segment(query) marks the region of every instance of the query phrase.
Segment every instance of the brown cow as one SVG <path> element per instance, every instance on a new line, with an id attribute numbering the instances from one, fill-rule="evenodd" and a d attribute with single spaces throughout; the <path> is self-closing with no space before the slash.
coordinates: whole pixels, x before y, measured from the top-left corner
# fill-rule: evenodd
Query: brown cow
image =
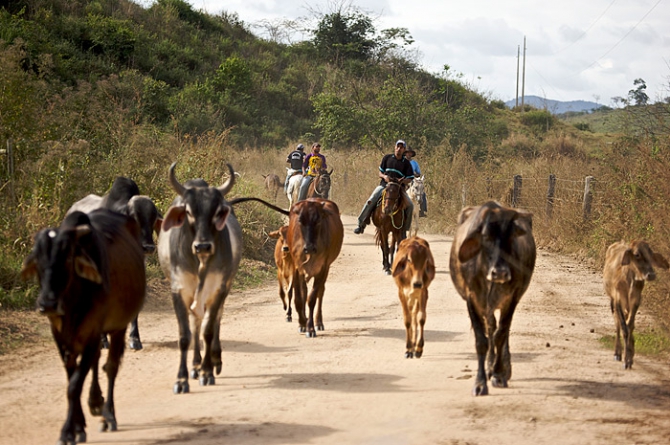
<path id="1" fill-rule="evenodd" d="M 266 175 L 263 175 L 265 188 L 276 202 L 279 190 L 283 188 L 283 185 L 278 175 L 274 174 L 270 174 Z"/>
<path id="2" fill-rule="evenodd" d="M 33 248 L 23 264 L 22 275 L 25 279 L 34 276 L 39 278 L 40 290 L 37 305 L 40 312 L 49 318 L 52 333 L 67 373 L 68 384 L 67 389 L 68 411 L 66 420 L 61 430 L 59 443 L 68 444 L 86 441 L 86 423 L 81 404 L 81 393 L 88 371 L 93 370 L 88 403 L 92 415 L 103 415 L 101 430 L 115 431 L 117 427 L 114 404 L 114 386 L 124 349 L 124 339 L 128 323 L 137 315 L 145 299 L 146 282 L 143 251 L 139 242 L 140 231 L 135 219 L 104 209 L 98 209 L 87 214 L 77 211 L 67 215 L 60 227 L 44 229 L 36 234 Z M 98 379 L 98 364 L 100 356 L 101 337 L 104 332 L 110 335 L 109 351 L 104 369 L 108 378 L 107 401 L 103 399 Z"/>
<path id="3" fill-rule="evenodd" d="M 334 202 L 318 198 L 310 198 L 293 204 L 290 210 L 287 240 L 288 246 L 295 265 L 294 279 L 295 305 L 299 316 L 300 332 L 305 332 L 307 337 L 316 337 L 316 329 L 320 330 L 324 329 L 322 317 L 322 302 L 330 266 L 337 257 L 341 249 L 344 234 L 338 206 Z M 307 283 L 312 277 L 314 281 L 311 292 L 307 296 Z M 309 304 L 309 318 L 306 317 L 306 304 Z M 318 301 L 316 317 L 313 310 Z"/>
<path id="4" fill-rule="evenodd" d="M 618 361 L 622 361 L 622 347 L 620 338 L 622 333 L 625 345 L 624 369 L 632 369 L 634 351 L 634 338 L 633 333 L 636 313 L 641 302 L 641 294 L 646 281 L 654 281 L 656 276 L 653 266 L 667 270 L 670 266 L 668 262 L 661 254 L 655 253 L 645 241 L 634 241 L 630 243 L 620 241 L 609 246 L 606 253 L 603 277 L 605 293 L 611 298 L 610 303 L 615 322 L 616 334 L 614 358 Z"/>
<path id="5" fill-rule="evenodd" d="M 286 322 L 292 322 L 292 315 L 291 302 L 293 295 L 293 282 L 294 266 L 287 242 L 288 226 L 286 225 L 268 234 L 270 238 L 277 239 L 274 252 L 274 257 L 277 268 L 277 277 L 279 285 L 279 295 L 284 307 L 286 314 Z"/>
<path id="6" fill-rule="evenodd" d="M 461 211 L 450 255 L 450 274 L 456 290 L 466 300 L 468 311 L 475 334 L 478 360 L 478 371 L 473 392 L 475 396 L 488 394 L 487 374 L 494 387 L 507 387 L 512 372 L 509 348 L 509 331 L 516 306 L 529 285 L 536 259 L 536 249 L 532 231 L 532 213 L 504 207 L 496 202 L 490 201 L 478 207 L 467 207 Z M 500 311 L 498 322 L 495 316 L 496 309 Z"/>
<path id="7" fill-rule="evenodd" d="M 392 266 L 392 274 L 398 288 L 398 293 L 403 311 L 404 324 L 406 329 L 406 358 L 420 358 L 423 352 L 424 338 L 424 326 L 426 319 L 426 311 L 428 296 L 428 288 L 435 276 L 435 263 L 428 242 L 418 237 L 412 237 L 401 241 Z"/>

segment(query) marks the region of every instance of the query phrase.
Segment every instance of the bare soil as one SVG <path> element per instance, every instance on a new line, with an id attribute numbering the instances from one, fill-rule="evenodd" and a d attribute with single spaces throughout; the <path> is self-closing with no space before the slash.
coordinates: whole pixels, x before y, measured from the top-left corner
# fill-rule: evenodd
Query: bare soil
<path id="1" fill-rule="evenodd" d="M 451 445 L 630 444 L 670 444 L 670 372 L 666 361 L 637 355 L 633 369 L 628 372 L 598 340 L 614 331 L 607 297 L 603 294 L 601 274 L 572 259 L 540 250 L 532 282 L 517 311 L 510 336 L 513 370 L 509 389 L 491 387 L 489 396 L 476 398 L 470 395 L 476 369 L 474 339 L 464 302 L 453 289 L 447 267 L 451 238 L 439 235 L 426 235 L 437 263 L 437 276 L 430 287 L 424 356 L 419 359 L 404 359 L 404 329 L 394 280 L 381 271 L 381 252 L 373 245 L 373 229 L 360 236 L 353 235 L 354 217 L 344 216 L 345 238 L 342 252 L 331 269 L 323 305 L 325 329 L 313 340 L 298 333 L 297 321 L 286 323 L 275 285 L 231 294 L 226 302 L 221 331 L 225 365 L 214 386 L 201 387 L 194 380 L 189 395 L 172 394 L 178 366 L 177 323 L 170 306 L 151 304 L 139 315 L 144 350 L 127 351 L 116 386 L 117 433 L 98 433 L 99 420 L 87 413 L 88 441 L 93 444 L 150 444 L 187 443 L 195 445 L 220 444 L 447 444 Z M 54 444 L 66 415 L 65 374 L 52 341 L 46 339 L 0 358 L 0 444 Z M 648 323 L 643 302 L 638 327 Z"/>

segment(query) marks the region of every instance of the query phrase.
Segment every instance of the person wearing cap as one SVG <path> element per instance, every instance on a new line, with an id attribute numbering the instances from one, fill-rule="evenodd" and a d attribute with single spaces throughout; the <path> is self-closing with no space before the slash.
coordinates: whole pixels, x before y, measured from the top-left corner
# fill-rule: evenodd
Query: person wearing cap
<path id="1" fill-rule="evenodd" d="M 311 153 L 306 156 L 302 166 L 303 178 L 299 189 L 298 202 L 306 199 L 309 187 L 313 179 L 323 170 L 327 170 L 326 157 L 320 153 L 321 146 L 320 143 L 314 143 L 311 149 Z"/>
<path id="2" fill-rule="evenodd" d="M 290 164 L 290 168 L 287 168 L 287 173 L 284 186 L 284 192 L 287 193 L 288 184 L 291 177 L 296 174 L 302 172 L 302 166 L 306 156 L 303 144 L 298 144 L 295 150 L 290 153 L 287 157 L 286 162 Z"/>
<path id="3" fill-rule="evenodd" d="M 409 146 L 405 152 L 405 157 L 409 160 L 413 170 L 415 178 L 419 178 L 421 175 L 421 171 L 418 162 L 414 159 L 417 153 Z M 426 217 L 427 207 L 427 199 L 425 189 L 421 197 L 420 208 L 419 217 Z"/>
<path id="4" fill-rule="evenodd" d="M 411 182 L 414 178 L 414 174 L 410 162 L 404 155 L 406 148 L 406 144 L 404 140 L 398 140 L 395 146 L 394 153 L 385 155 L 380 163 L 378 175 L 381 180 L 380 183 L 374 190 L 364 205 L 358 217 L 358 225 L 354 230 L 354 234 L 362 234 L 367 224 L 369 224 L 371 215 L 377 205 L 383 191 L 387 184 L 392 180 L 398 181 L 405 186 Z M 407 231 L 411 225 L 413 208 L 413 204 L 403 187 L 402 194 L 406 202 L 406 207 L 404 211 L 404 224 L 402 230 L 402 240 L 406 237 Z"/>

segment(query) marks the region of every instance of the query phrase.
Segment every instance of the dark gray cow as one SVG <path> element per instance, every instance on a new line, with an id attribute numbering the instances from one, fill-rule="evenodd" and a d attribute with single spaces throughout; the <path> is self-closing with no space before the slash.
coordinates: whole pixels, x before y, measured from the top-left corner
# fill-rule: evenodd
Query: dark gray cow
<path id="1" fill-rule="evenodd" d="M 158 256 L 164 274 L 170 280 L 173 303 L 179 326 L 179 345 L 181 354 L 177 380 L 173 389 L 175 394 L 189 392 L 187 357 L 189 345 L 193 344 L 193 368 L 190 377 L 199 379 L 201 385 L 213 385 L 215 381 L 213 370 L 219 375 L 222 366 L 219 330 L 224 302 L 231 288 L 242 254 L 242 230 L 225 196 L 235 184 L 235 172 L 229 164 L 230 177 L 221 187 L 211 187 L 202 179 L 188 181 L 183 185 L 175 178 L 175 162 L 169 169 L 169 182 L 178 195 L 166 213 L 158 243 Z M 200 336 L 201 328 L 204 341 L 204 358 L 200 352 Z"/>
<path id="2" fill-rule="evenodd" d="M 536 261 L 536 249 L 532 232 L 532 214 L 521 210 L 503 207 L 499 203 L 491 201 L 477 207 L 466 207 L 460 213 L 450 255 L 449 271 L 456 290 L 466 302 L 476 340 L 476 349 L 478 360 L 478 370 L 473 391 L 474 396 L 488 395 L 487 376 L 495 387 L 507 387 L 512 373 L 509 345 L 509 331 L 516 307 L 529 285 Z M 498 321 L 495 312 L 499 311 Z"/>
<path id="3" fill-rule="evenodd" d="M 67 212 L 66 216 L 75 211 L 88 213 L 100 208 L 108 209 L 134 218 L 138 223 L 140 230 L 140 240 L 143 251 L 148 255 L 154 253 L 156 248 L 153 238 L 153 233 L 159 234 L 162 222 L 162 217 L 153 202 L 148 196 L 140 195 L 139 187 L 132 179 L 120 176 L 116 178 L 109 192 L 102 197 L 94 194 L 90 194 L 73 204 Z M 143 346 L 140 339 L 137 316 L 131 323 L 128 346 L 134 350 L 141 350 Z M 106 335 L 103 339 L 103 347 L 108 347 Z"/>

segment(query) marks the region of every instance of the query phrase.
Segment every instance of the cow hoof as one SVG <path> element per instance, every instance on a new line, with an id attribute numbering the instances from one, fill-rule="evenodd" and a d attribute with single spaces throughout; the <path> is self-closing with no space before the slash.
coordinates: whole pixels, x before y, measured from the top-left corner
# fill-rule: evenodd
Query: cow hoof
<path id="1" fill-rule="evenodd" d="M 129 341 L 128 345 L 130 349 L 138 351 L 143 349 L 143 347 L 142 343 L 139 338 L 130 338 Z"/>
<path id="2" fill-rule="evenodd" d="M 101 432 L 106 432 L 108 429 L 108 424 L 106 420 L 103 420 L 100 425 L 99 430 Z"/>
<path id="3" fill-rule="evenodd" d="M 483 396 L 488 395 L 488 388 L 485 384 L 483 385 L 475 385 L 472 391 L 472 395 L 475 396 Z"/>
<path id="4" fill-rule="evenodd" d="M 93 406 L 89 405 L 89 408 L 91 415 L 96 416 L 98 416 L 102 415 L 102 405 L 98 406 Z"/>
<path id="5" fill-rule="evenodd" d="M 633 369 L 632 368 L 632 363 L 625 363 L 624 365 L 624 369 L 627 370 Z"/>
<path id="6" fill-rule="evenodd" d="M 314 331 L 307 331 L 306 333 L 306 337 L 309 338 L 316 338 L 317 336 L 316 332 Z"/>
<path id="7" fill-rule="evenodd" d="M 215 366 L 216 375 L 219 375 L 221 373 L 222 367 L 222 363 L 217 363 Z"/>
<path id="8" fill-rule="evenodd" d="M 324 325 L 317 325 L 316 329 L 320 331 L 324 331 L 325 329 Z"/>
<path id="9" fill-rule="evenodd" d="M 415 351 L 414 356 L 415 354 L 415 358 L 421 358 L 422 356 L 422 351 Z"/>
<path id="10" fill-rule="evenodd" d="M 494 376 L 491 378 L 491 382 L 494 387 L 503 388 L 509 387 L 506 381 L 499 376 Z"/>
<path id="11" fill-rule="evenodd" d="M 176 382 L 173 388 L 173 393 L 176 394 L 184 394 L 189 393 L 190 389 L 189 386 L 188 381 L 180 381 Z"/>
<path id="12" fill-rule="evenodd" d="M 201 376 L 199 380 L 200 386 L 211 386 L 215 384 L 215 378 L 212 374 L 208 376 Z"/>
<path id="13" fill-rule="evenodd" d="M 413 358 L 413 353 L 411 351 L 407 351 L 405 354 L 405 358 L 409 359 Z"/>
<path id="14" fill-rule="evenodd" d="M 622 356 L 618 354 L 615 354 L 614 356 L 614 360 L 616 361 L 620 361 L 622 360 Z"/>
<path id="15" fill-rule="evenodd" d="M 87 435 L 85 431 L 84 431 L 77 433 L 75 442 L 78 443 L 85 443 L 87 440 Z"/>
<path id="16" fill-rule="evenodd" d="M 292 323 L 292 318 L 291 316 L 287 316 L 286 319 L 286 321 L 290 323 L 291 321 Z"/>
<path id="17" fill-rule="evenodd" d="M 391 270 L 389 269 L 385 269 L 384 272 L 386 275 L 391 275 Z"/>
<path id="18" fill-rule="evenodd" d="M 196 369 L 192 369 L 190 373 L 190 378 L 196 380 L 194 379 L 198 379 L 199 375 L 199 371 Z"/>
<path id="19" fill-rule="evenodd" d="M 306 331 L 306 327 L 301 326 L 300 328 L 299 326 L 299 333 L 305 333 Z"/>

